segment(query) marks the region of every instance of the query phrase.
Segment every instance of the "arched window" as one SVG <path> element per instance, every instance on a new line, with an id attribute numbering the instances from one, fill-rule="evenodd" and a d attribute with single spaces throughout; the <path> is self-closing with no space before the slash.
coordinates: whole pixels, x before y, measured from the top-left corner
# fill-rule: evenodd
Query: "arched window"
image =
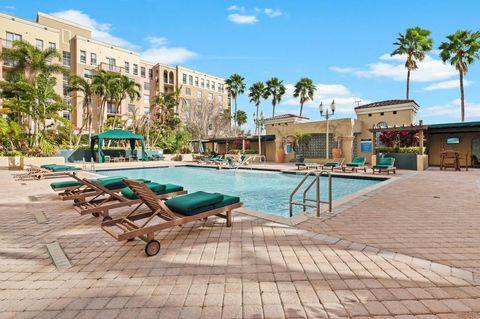
<path id="1" fill-rule="evenodd" d="M 165 69 L 163 73 L 164 83 L 168 83 L 168 71 L 166 70 Z"/>
<path id="2" fill-rule="evenodd" d="M 169 74 L 169 82 L 170 84 L 174 84 L 174 74 L 171 70 Z"/>

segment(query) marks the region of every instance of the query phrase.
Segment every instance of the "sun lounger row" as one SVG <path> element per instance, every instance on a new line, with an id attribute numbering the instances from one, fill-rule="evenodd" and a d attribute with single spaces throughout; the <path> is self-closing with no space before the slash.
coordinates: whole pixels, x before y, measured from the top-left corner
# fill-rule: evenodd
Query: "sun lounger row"
<path id="1" fill-rule="evenodd" d="M 309 169 L 311 168 L 334 171 L 335 170 L 340 170 L 343 172 L 358 172 L 360 169 L 367 173 L 366 159 L 363 157 L 354 157 L 352 161 L 344 164 L 344 158 L 336 158 L 323 164 L 317 163 L 311 163 L 302 161 L 296 163 L 297 169 L 304 168 Z M 384 158 L 379 158 L 378 163 L 372 167 L 373 174 L 377 173 L 387 172 L 388 174 L 391 172 L 396 173 L 396 169 L 394 165 L 396 159 L 387 157 L 382 157 Z"/>
<path id="2" fill-rule="evenodd" d="M 46 164 L 41 166 L 31 165 L 27 168 L 25 173 L 18 174 L 13 176 L 17 179 L 23 180 L 48 178 L 63 177 L 74 175 L 74 172 L 80 170 L 80 168 L 74 166 L 54 164 Z"/>

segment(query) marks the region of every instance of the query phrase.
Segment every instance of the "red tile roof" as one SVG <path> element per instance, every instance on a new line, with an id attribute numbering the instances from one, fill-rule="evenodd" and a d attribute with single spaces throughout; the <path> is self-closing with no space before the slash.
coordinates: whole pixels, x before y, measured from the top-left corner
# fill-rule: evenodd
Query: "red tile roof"
<path id="1" fill-rule="evenodd" d="M 309 119 L 308 117 L 300 116 L 293 114 L 282 114 L 274 117 L 266 118 L 265 120 L 279 119 L 294 118 Z"/>
<path id="2" fill-rule="evenodd" d="M 355 107 L 355 110 L 359 109 L 363 109 L 370 108 L 379 107 L 383 106 L 400 104 L 409 103 L 411 102 L 418 106 L 418 104 L 413 100 L 405 100 L 407 99 L 402 100 L 396 99 L 398 100 L 388 100 L 375 102 L 368 104 L 362 105 Z"/>

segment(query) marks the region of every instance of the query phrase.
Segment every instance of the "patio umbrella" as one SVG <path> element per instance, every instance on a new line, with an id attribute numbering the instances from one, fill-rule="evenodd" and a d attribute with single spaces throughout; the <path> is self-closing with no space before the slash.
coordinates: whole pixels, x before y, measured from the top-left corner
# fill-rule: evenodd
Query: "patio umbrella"
<path id="1" fill-rule="evenodd" d="M 204 152 L 204 148 L 203 143 L 200 139 L 199 142 L 199 153 L 203 154 Z"/>

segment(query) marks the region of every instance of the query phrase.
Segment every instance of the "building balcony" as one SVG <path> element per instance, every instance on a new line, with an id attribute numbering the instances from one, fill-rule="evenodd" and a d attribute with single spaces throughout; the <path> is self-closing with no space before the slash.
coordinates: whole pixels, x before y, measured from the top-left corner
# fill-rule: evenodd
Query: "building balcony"
<path id="1" fill-rule="evenodd" d="M 117 73 L 122 74 L 128 74 L 124 71 L 126 70 L 122 67 L 102 62 L 102 63 L 99 64 L 96 69 L 98 71 L 105 71 Z"/>

